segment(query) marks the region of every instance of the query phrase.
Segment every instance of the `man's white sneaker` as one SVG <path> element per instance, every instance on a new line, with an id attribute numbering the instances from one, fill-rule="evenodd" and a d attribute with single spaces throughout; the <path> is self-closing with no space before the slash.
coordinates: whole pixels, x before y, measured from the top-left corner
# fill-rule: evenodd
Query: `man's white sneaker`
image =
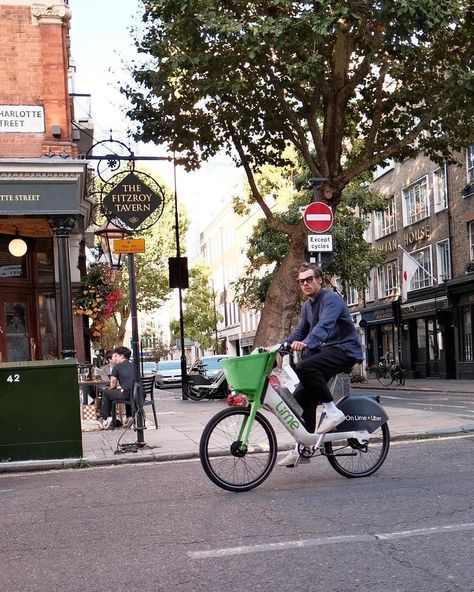
<path id="1" fill-rule="evenodd" d="M 341 410 L 337 409 L 335 411 L 326 413 L 322 421 L 317 429 L 317 433 L 320 434 L 326 433 L 328 432 L 341 423 L 345 420 L 345 414 Z"/>
<path id="2" fill-rule="evenodd" d="M 112 425 L 113 421 L 113 418 L 110 416 L 105 419 L 102 420 L 101 429 L 106 430 L 110 429 Z"/>
<path id="3" fill-rule="evenodd" d="M 297 445 L 288 455 L 278 462 L 278 466 L 284 466 L 289 468 L 293 468 L 299 464 L 309 463 L 310 459 L 309 456 L 300 456 Z M 307 449 L 309 455 L 311 454 L 311 450 Z"/>

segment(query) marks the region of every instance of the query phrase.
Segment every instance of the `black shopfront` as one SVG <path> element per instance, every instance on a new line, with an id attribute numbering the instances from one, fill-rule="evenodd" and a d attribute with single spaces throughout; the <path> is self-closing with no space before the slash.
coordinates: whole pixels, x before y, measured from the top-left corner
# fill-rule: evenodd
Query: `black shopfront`
<path id="1" fill-rule="evenodd" d="M 47 161 L 42 160 L 0 162 L 0 362 L 16 362 L 54 359 L 64 357 L 75 357 L 78 345 L 83 350 L 81 326 L 77 326 L 75 340 L 72 306 L 72 286 L 75 281 L 80 286 L 81 276 L 82 254 L 84 250 L 84 228 L 91 207 L 83 198 L 87 163 L 52 159 Z M 24 247 L 17 253 L 11 244 L 15 240 Z"/>

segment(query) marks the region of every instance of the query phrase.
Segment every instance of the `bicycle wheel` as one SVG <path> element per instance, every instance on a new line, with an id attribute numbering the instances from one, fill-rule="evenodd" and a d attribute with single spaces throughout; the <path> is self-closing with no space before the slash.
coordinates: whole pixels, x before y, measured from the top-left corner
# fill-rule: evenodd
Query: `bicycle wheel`
<path id="1" fill-rule="evenodd" d="M 261 414 L 257 413 L 250 433 L 247 450 L 241 449 L 241 443 L 237 439 L 243 422 L 249 417 L 250 411 L 245 408 L 230 408 L 222 411 L 214 416 L 205 427 L 200 440 L 200 459 L 204 470 L 213 483 L 225 490 L 236 492 L 248 491 L 260 485 L 270 474 L 274 466 L 277 455 L 277 443 L 275 433 L 269 421 Z"/>
<path id="2" fill-rule="evenodd" d="M 325 443 L 325 453 L 330 464 L 340 475 L 350 478 L 366 477 L 376 472 L 383 464 L 388 454 L 390 443 L 390 435 L 388 424 L 386 423 L 381 426 L 381 432 L 377 431 L 376 433 L 378 437 L 363 445 L 356 439 L 352 439 Z"/>
<path id="3" fill-rule="evenodd" d="M 389 386 L 392 382 L 392 377 L 390 368 L 386 366 L 377 366 L 376 371 L 376 377 L 379 382 L 384 386 Z"/>
<path id="4" fill-rule="evenodd" d="M 205 398 L 206 394 L 206 390 L 201 390 L 191 385 L 190 384 L 188 390 L 187 394 L 188 398 L 194 401 L 199 401 Z"/>

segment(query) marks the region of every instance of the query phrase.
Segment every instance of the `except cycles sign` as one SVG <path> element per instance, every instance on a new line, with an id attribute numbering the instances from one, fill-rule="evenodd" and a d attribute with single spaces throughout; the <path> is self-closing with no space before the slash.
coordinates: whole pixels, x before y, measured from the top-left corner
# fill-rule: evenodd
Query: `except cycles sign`
<path id="1" fill-rule="evenodd" d="M 333 223 L 333 213 L 331 208 L 326 204 L 322 202 L 311 202 L 306 208 L 303 214 L 303 219 L 307 228 L 312 231 L 318 233 L 323 233 L 329 230 Z"/>

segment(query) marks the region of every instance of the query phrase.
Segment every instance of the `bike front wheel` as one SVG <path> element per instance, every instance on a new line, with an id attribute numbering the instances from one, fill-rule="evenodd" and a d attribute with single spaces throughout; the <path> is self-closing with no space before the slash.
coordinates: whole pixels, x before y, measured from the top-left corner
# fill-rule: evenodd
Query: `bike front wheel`
<path id="1" fill-rule="evenodd" d="M 390 435 L 388 424 L 384 423 L 379 431 L 377 430 L 375 438 L 370 440 L 367 444 L 360 444 L 357 439 L 350 439 L 342 441 L 326 442 L 324 445 L 327 458 L 331 466 L 341 475 L 350 478 L 366 477 L 376 472 L 383 464 L 388 454 L 390 443 Z"/>
<path id="2" fill-rule="evenodd" d="M 389 368 L 385 366 L 378 366 L 376 369 L 376 377 L 379 382 L 384 386 L 389 386 L 392 382 L 392 376 L 390 368 Z"/>
<path id="3" fill-rule="evenodd" d="M 242 426 L 249 418 L 250 410 L 246 408 L 230 408 L 222 411 L 214 416 L 205 427 L 200 440 L 200 459 L 204 470 L 213 483 L 225 490 L 236 492 L 248 491 L 260 485 L 270 474 L 274 466 L 277 455 L 277 443 L 275 433 L 269 421 L 261 414 L 257 413 L 250 432 L 247 448 L 243 447 L 239 439 Z"/>

